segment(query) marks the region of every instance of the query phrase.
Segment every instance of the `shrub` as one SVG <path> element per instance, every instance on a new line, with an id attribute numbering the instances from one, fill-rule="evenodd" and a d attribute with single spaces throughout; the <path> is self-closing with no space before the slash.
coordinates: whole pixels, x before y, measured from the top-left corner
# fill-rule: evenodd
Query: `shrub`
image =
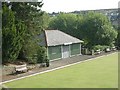
<path id="1" fill-rule="evenodd" d="M 29 39 L 26 40 L 28 41 L 24 41 L 22 48 L 19 53 L 18 59 L 24 60 L 25 61 L 31 64 L 33 64 L 37 63 L 37 52 L 39 48 L 38 41 L 33 38 L 29 38 Z"/>
<path id="2" fill-rule="evenodd" d="M 110 44 L 110 48 L 111 48 L 116 46 L 114 44 Z"/>
<path id="3" fill-rule="evenodd" d="M 108 46 L 104 45 L 103 48 L 104 52 L 107 48 L 110 48 L 110 46 Z"/>
<path id="4" fill-rule="evenodd" d="M 103 45 L 95 45 L 97 46 L 93 46 L 92 49 L 95 50 L 95 51 L 100 49 L 102 51 L 106 49 L 107 48 L 109 48 L 109 46 Z"/>
<path id="5" fill-rule="evenodd" d="M 47 58 L 46 53 L 46 48 L 44 47 L 39 47 L 38 51 L 37 52 L 37 62 L 40 63 L 46 63 Z"/>
<path id="6" fill-rule="evenodd" d="M 92 47 L 95 51 L 101 49 L 99 50 L 103 50 L 103 47 L 101 45 L 97 45 Z"/>
<path id="7" fill-rule="evenodd" d="M 35 53 L 34 55 L 30 57 L 25 57 L 27 58 L 27 62 L 30 64 L 36 64 L 37 62 L 37 57 Z"/>

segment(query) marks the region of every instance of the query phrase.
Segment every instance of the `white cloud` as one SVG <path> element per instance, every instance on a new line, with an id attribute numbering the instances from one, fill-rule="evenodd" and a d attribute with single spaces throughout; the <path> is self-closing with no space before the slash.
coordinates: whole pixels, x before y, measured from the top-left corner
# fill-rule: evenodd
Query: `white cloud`
<path id="1" fill-rule="evenodd" d="M 43 0 L 44 6 L 43 4 L 42 10 L 46 11 L 47 12 L 57 12 L 61 11 L 65 12 L 69 12 L 77 10 L 88 10 L 103 9 L 118 8 L 118 4 L 119 0 Z"/>

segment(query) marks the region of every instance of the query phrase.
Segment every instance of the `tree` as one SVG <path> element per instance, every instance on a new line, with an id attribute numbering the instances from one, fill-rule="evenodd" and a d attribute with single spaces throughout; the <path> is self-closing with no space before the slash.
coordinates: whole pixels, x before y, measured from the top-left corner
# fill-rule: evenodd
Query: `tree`
<path id="1" fill-rule="evenodd" d="M 38 18 L 35 19 L 39 21 L 36 23 L 40 24 L 38 25 L 40 30 L 44 30 L 47 29 L 50 21 L 50 16 L 47 14 L 49 13 L 43 12 L 43 15 L 40 17 L 39 15 Z"/>
<path id="2" fill-rule="evenodd" d="M 36 53 L 37 52 L 39 39 L 37 38 L 36 40 L 36 36 L 40 34 L 40 33 L 43 28 L 40 22 L 41 20 L 42 22 L 41 17 L 43 15 L 43 11 L 42 13 L 41 8 L 43 4 L 42 2 L 19 2 L 15 3 L 17 2 L 12 2 L 11 5 L 12 5 L 11 9 L 15 12 L 15 14 L 16 19 L 20 20 L 18 19 L 22 20 L 22 21 L 26 26 L 27 27 L 25 31 L 25 35 L 26 34 L 24 38 L 24 42 L 21 50 L 19 54 L 19 58 L 22 59 L 26 59 L 28 61 L 32 60 L 32 59 Z"/>
<path id="3" fill-rule="evenodd" d="M 75 14 L 70 14 L 60 13 L 58 16 L 54 17 L 51 18 L 49 26 L 49 29 L 58 29 L 68 34 L 75 36 L 76 32 L 76 21 L 77 19 Z"/>
<path id="4" fill-rule="evenodd" d="M 115 40 L 117 37 L 117 33 L 115 29 L 113 27 L 111 23 L 105 15 L 98 13 L 89 12 L 84 18 L 85 18 L 83 25 L 77 29 L 80 29 L 83 35 L 84 35 L 83 38 L 84 39 L 87 41 L 87 46 L 92 47 L 90 46 L 97 45 L 109 45 L 113 44 Z"/>
<path id="5" fill-rule="evenodd" d="M 117 32 L 116 31 L 113 27 L 111 23 L 105 15 L 99 13 L 89 12 L 86 14 L 72 14 L 68 13 L 70 14 L 61 13 L 58 15 L 54 17 L 52 17 L 50 22 L 49 27 L 51 29 L 58 29 L 66 33 L 83 40 L 86 47 L 90 48 L 95 45 L 112 45 L 114 42 L 117 36 Z"/>
<path id="6" fill-rule="evenodd" d="M 2 9 L 0 9 L 0 39 L 1 37 L 0 42 L 0 48 L 1 46 L 2 40 L 1 35 L 2 37 Z"/>
<path id="7" fill-rule="evenodd" d="M 120 31 L 118 31 L 118 38 L 117 43 L 118 41 L 118 47 L 120 47 Z"/>
<path id="8" fill-rule="evenodd" d="M 22 47 L 24 34 L 25 28 L 24 23 L 23 25 L 21 21 L 16 22 L 14 12 L 10 9 L 4 4 L 3 3 L 3 7 L 2 20 L 2 35 L 3 33 L 2 40 L 2 49 L 3 47 L 2 52 L 3 63 L 5 62 L 9 62 L 13 61 L 11 62 L 15 61 L 19 54 L 19 50 L 20 51 Z"/>
<path id="9" fill-rule="evenodd" d="M 37 18 L 39 17 L 40 18 L 41 17 L 43 13 L 41 10 L 41 8 L 43 4 L 42 2 L 11 2 L 11 6 L 12 4 L 11 8 L 14 13 L 15 11 L 15 15 L 16 19 L 19 19 L 23 21 L 27 27 L 26 33 L 30 35 L 31 36 L 35 36 L 33 35 L 37 33 L 35 32 L 40 33 L 40 31 L 41 31 L 39 27 L 40 27 L 39 22 L 40 19 Z"/>
<path id="10" fill-rule="evenodd" d="M 120 27 L 118 27 L 118 35 L 116 40 L 116 44 L 119 48 L 120 50 Z"/>
<path id="11" fill-rule="evenodd" d="M 18 58 L 19 59 L 28 60 L 26 61 L 31 61 L 30 59 L 34 58 L 34 54 L 36 54 L 39 47 L 38 45 L 39 39 L 35 37 L 40 34 L 40 32 L 45 26 L 41 23 L 39 23 L 44 21 L 42 20 L 41 17 L 43 15 L 43 11 L 42 13 L 41 8 L 43 4 L 42 2 L 11 2 L 9 3 L 3 3 L 3 11 L 2 15 L 3 15 L 2 21 L 3 25 L 3 58 L 4 61 L 10 61 L 8 62 L 14 61 Z M 44 27 L 41 27 L 42 26 Z"/>

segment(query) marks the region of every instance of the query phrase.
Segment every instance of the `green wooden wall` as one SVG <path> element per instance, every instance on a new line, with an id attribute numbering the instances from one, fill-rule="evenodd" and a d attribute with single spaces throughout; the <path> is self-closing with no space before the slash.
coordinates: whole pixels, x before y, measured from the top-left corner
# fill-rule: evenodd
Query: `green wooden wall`
<path id="1" fill-rule="evenodd" d="M 80 43 L 76 43 L 78 44 L 72 44 L 71 47 L 71 55 L 81 54 L 80 53 Z"/>
<path id="2" fill-rule="evenodd" d="M 48 59 L 50 60 L 57 59 L 62 57 L 61 48 L 61 46 L 52 46 L 48 47 Z"/>

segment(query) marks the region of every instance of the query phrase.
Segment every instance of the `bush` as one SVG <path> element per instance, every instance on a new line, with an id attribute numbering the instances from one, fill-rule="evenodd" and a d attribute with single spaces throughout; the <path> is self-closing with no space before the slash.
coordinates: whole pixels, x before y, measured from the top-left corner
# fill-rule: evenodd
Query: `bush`
<path id="1" fill-rule="evenodd" d="M 101 49 L 99 50 L 103 50 L 103 46 L 99 45 L 94 46 L 92 47 L 95 51 Z"/>
<path id="2" fill-rule="evenodd" d="M 31 39 L 32 38 L 28 39 L 26 40 L 28 41 L 25 41 L 21 50 L 19 53 L 18 59 L 21 59 L 31 64 L 33 64 L 37 63 L 37 52 L 39 48 L 39 46 L 37 40 Z"/>
<path id="3" fill-rule="evenodd" d="M 115 46 L 116 45 L 112 44 L 111 43 L 110 48 L 115 47 Z"/>
<path id="4" fill-rule="evenodd" d="M 46 48 L 44 47 L 39 47 L 38 51 L 37 52 L 37 62 L 40 63 L 46 63 L 47 58 L 46 53 Z"/>
<path id="5" fill-rule="evenodd" d="M 107 48 L 109 48 L 109 46 L 103 45 L 95 45 L 97 46 L 93 46 L 92 49 L 95 50 L 95 51 L 100 49 L 100 51 L 103 51 Z"/>
<path id="6" fill-rule="evenodd" d="M 27 57 L 27 62 L 30 64 L 36 64 L 37 62 L 37 57 L 35 53 L 32 57 Z"/>
<path id="7" fill-rule="evenodd" d="M 104 45 L 103 48 L 104 52 L 106 48 L 110 48 L 110 46 L 108 46 Z"/>

